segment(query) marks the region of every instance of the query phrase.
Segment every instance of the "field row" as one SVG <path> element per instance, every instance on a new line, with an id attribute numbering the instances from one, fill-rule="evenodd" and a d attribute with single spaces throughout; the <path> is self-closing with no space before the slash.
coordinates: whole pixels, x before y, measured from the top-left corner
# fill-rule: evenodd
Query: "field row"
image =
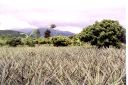
<path id="1" fill-rule="evenodd" d="M 102 48 L 103 49 L 91 48 L 77 47 L 55 47 L 42 46 L 38 47 L 15 47 L 17 48 L 9 47 L 10 48 L 2 47 L 0 49 L 0 84 L 3 85 L 125 85 L 125 49 L 107 48 L 108 49 Z"/>

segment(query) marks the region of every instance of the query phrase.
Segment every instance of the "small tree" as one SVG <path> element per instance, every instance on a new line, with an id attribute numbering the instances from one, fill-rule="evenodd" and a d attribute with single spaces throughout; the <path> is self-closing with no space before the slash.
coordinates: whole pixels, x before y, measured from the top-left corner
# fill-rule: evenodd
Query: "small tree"
<path id="1" fill-rule="evenodd" d="M 48 29 L 47 29 L 44 34 L 45 34 L 44 37 L 47 38 L 51 36 L 50 33 L 52 32 Z"/>
<path id="2" fill-rule="evenodd" d="M 52 36 L 50 35 L 51 33 L 51 31 L 49 30 L 55 28 L 57 26 L 55 24 L 51 24 L 49 29 L 46 30 L 44 34 L 45 34 L 44 37 L 47 38 Z"/>

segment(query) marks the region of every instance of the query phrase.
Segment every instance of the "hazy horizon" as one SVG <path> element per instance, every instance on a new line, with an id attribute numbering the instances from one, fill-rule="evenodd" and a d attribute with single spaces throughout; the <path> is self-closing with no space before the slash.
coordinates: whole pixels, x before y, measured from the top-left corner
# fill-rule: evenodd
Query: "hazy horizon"
<path id="1" fill-rule="evenodd" d="M 121 25 L 125 26 L 125 1 L 123 0 L 53 0 L 55 1 L 47 0 L 48 1 L 42 0 L 1 0 L 0 3 L 0 30 L 16 28 L 18 29 L 25 28 L 32 28 L 45 27 L 51 24 L 55 24 L 57 25 L 56 29 L 62 30 L 65 31 L 69 31 L 74 33 L 78 33 L 84 27 L 95 22 L 96 20 L 109 19 L 118 20 L 121 24 Z"/>

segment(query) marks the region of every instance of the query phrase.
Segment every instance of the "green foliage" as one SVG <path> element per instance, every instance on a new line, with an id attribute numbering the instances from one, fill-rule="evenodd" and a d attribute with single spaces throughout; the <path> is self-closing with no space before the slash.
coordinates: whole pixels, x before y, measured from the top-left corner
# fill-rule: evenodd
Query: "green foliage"
<path id="1" fill-rule="evenodd" d="M 83 43 L 79 38 L 75 37 L 74 38 L 73 37 L 71 41 L 73 46 L 82 46 L 83 44 Z"/>
<path id="2" fill-rule="evenodd" d="M 44 34 L 45 34 L 44 37 L 47 38 L 51 36 L 50 33 L 52 32 L 48 29 L 47 29 Z"/>
<path id="3" fill-rule="evenodd" d="M 52 44 L 55 46 L 66 46 L 71 45 L 71 41 L 70 38 L 69 38 L 65 36 L 54 36 L 56 37 L 52 37 L 51 40 Z"/>
<path id="4" fill-rule="evenodd" d="M 122 29 L 121 31 L 121 35 L 120 35 L 117 37 L 121 40 L 120 41 L 126 44 L 126 29 Z"/>
<path id="5" fill-rule="evenodd" d="M 49 38 L 38 38 L 34 40 L 35 44 L 51 44 L 51 42 Z"/>
<path id="6" fill-rule="evenodd" d="M 1 36 L 0 37 L 0 46 L 2 46 L 6 45 L 6 41 L 10 38 L 12 38 L 7 36 L 8 35 L 3 35 Z"/>
<path id="7" fill-rule="evenodd" d="M 42 38 L 42 41 L 40 41 L 40 44 L 51 44 L 51 40 L 48 38 Z"/>
<path id="8" fill-rule="evenodd" d="M 6 44 L 6 40 L 4 40 L 0 39 L 0 46 L 4 46 Z"/>
<path id="9" fill-rule="evenodd" d="M 31 47 L 35 46 L 35 42 L 34 42 L 33 38 L 29 37 L 25 38 L 22 38 L 22 43 L 25 45 L 27 45 Z"/>
<path id="10" fill-rule="evenodd" d="M 120 25 L 118 21 L 110 20 L 102 20 L 101 22 L 97 22 L 97 21 L 92 25 L 89 26 L 83 29 L 84 30 L 80 33 L 72 36 L 67 37 L 65 36 L 59 36 L 51 37 L 50 33 L 51 33 L 50 29 L 47 29 L 44 34 L 45 34 L 44 37 L 46 38 L 41 38 L 41 35 L 39 29 L 37 29 L 33 30 L 31 34 L 29 35 L 20 32 L 8 30 L 4 31 L 0 30 L 0 46 L 2 46 L 7 45 L 16 47 L 18 45 L 22 45 L 35 46 L 35 44 L 53 44 L 55 46 L 69 46 L 67 45 L 80 46 L 89 45 L 90 47 L 90 44 L 93 45 L 100 47 L 109 47 L 111 45 L 116 47 L 119 48 L 122 46 L 122 43 L 126 44 L 126 29 L 125 29 Z M 50 27 L 51 28 L 55 28 L 56 26 L 55 24 L 51 24 Z M 84 43 L 87 42 L 89 43 Z"/>
<path id="11" fill-rule="evenodd" d="M 121 47 L 121 42 L 125 42 L 125 29 L 120 25 L 118 21 L 110 20 L 103 20 L 100 22 L 94 22 L 96 23 L 85 28 L 84 29 L 78 36 L 79 36 L 80 40 L 85 42 L 89 42 L 92 44 L 90 45 L 95 45 L 99 47 L 104 47 L 102 46 L 107 47 L 109 47 L 111 45 L 116 47 L 119 48 Z"/>
<path id="12" fill-rule="evenodd" d="M 22 33 L 21 32 L 10 30 L 0 30 L 0 36 L 6 37 L 4 36 L 9 37 L 15 37 L 24 36 L 20 34 Z"/>
<path id="13" fill-rule="evenodd" d="M 1 35 L 0 38 L 0 39 L 4 40 L 10 38 L 12 38 L 12 36 L 5 35 Z"/>
<path id="14" fill-rule="evenodd" d="M 7 40 L 6 43 L 7 45 L 15 47 L 18 45 L 22 45 L 21 38 L 11 38 Z"/>

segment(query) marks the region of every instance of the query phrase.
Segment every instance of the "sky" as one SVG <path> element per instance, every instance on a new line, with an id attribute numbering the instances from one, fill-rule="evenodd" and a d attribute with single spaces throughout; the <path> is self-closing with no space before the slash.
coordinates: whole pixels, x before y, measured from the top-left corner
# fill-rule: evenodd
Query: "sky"
<path id="1" fill-rule="evenodd" d="M 0 0 L 0 30 L 11 29 L 31 28 L 46 27 L 50 25 L 51 24 L 56 24 L 57 26 L 55 29 L 66 31 L 69 31 L 75 33 L 79 33 L 82 29 L 83 28 L 89 25 L 94 23 L 96 20 L 109 19 L 118 20 L 121 24 L 121 25 L 125 26 L 125 1 L 123 0 Z"/>

